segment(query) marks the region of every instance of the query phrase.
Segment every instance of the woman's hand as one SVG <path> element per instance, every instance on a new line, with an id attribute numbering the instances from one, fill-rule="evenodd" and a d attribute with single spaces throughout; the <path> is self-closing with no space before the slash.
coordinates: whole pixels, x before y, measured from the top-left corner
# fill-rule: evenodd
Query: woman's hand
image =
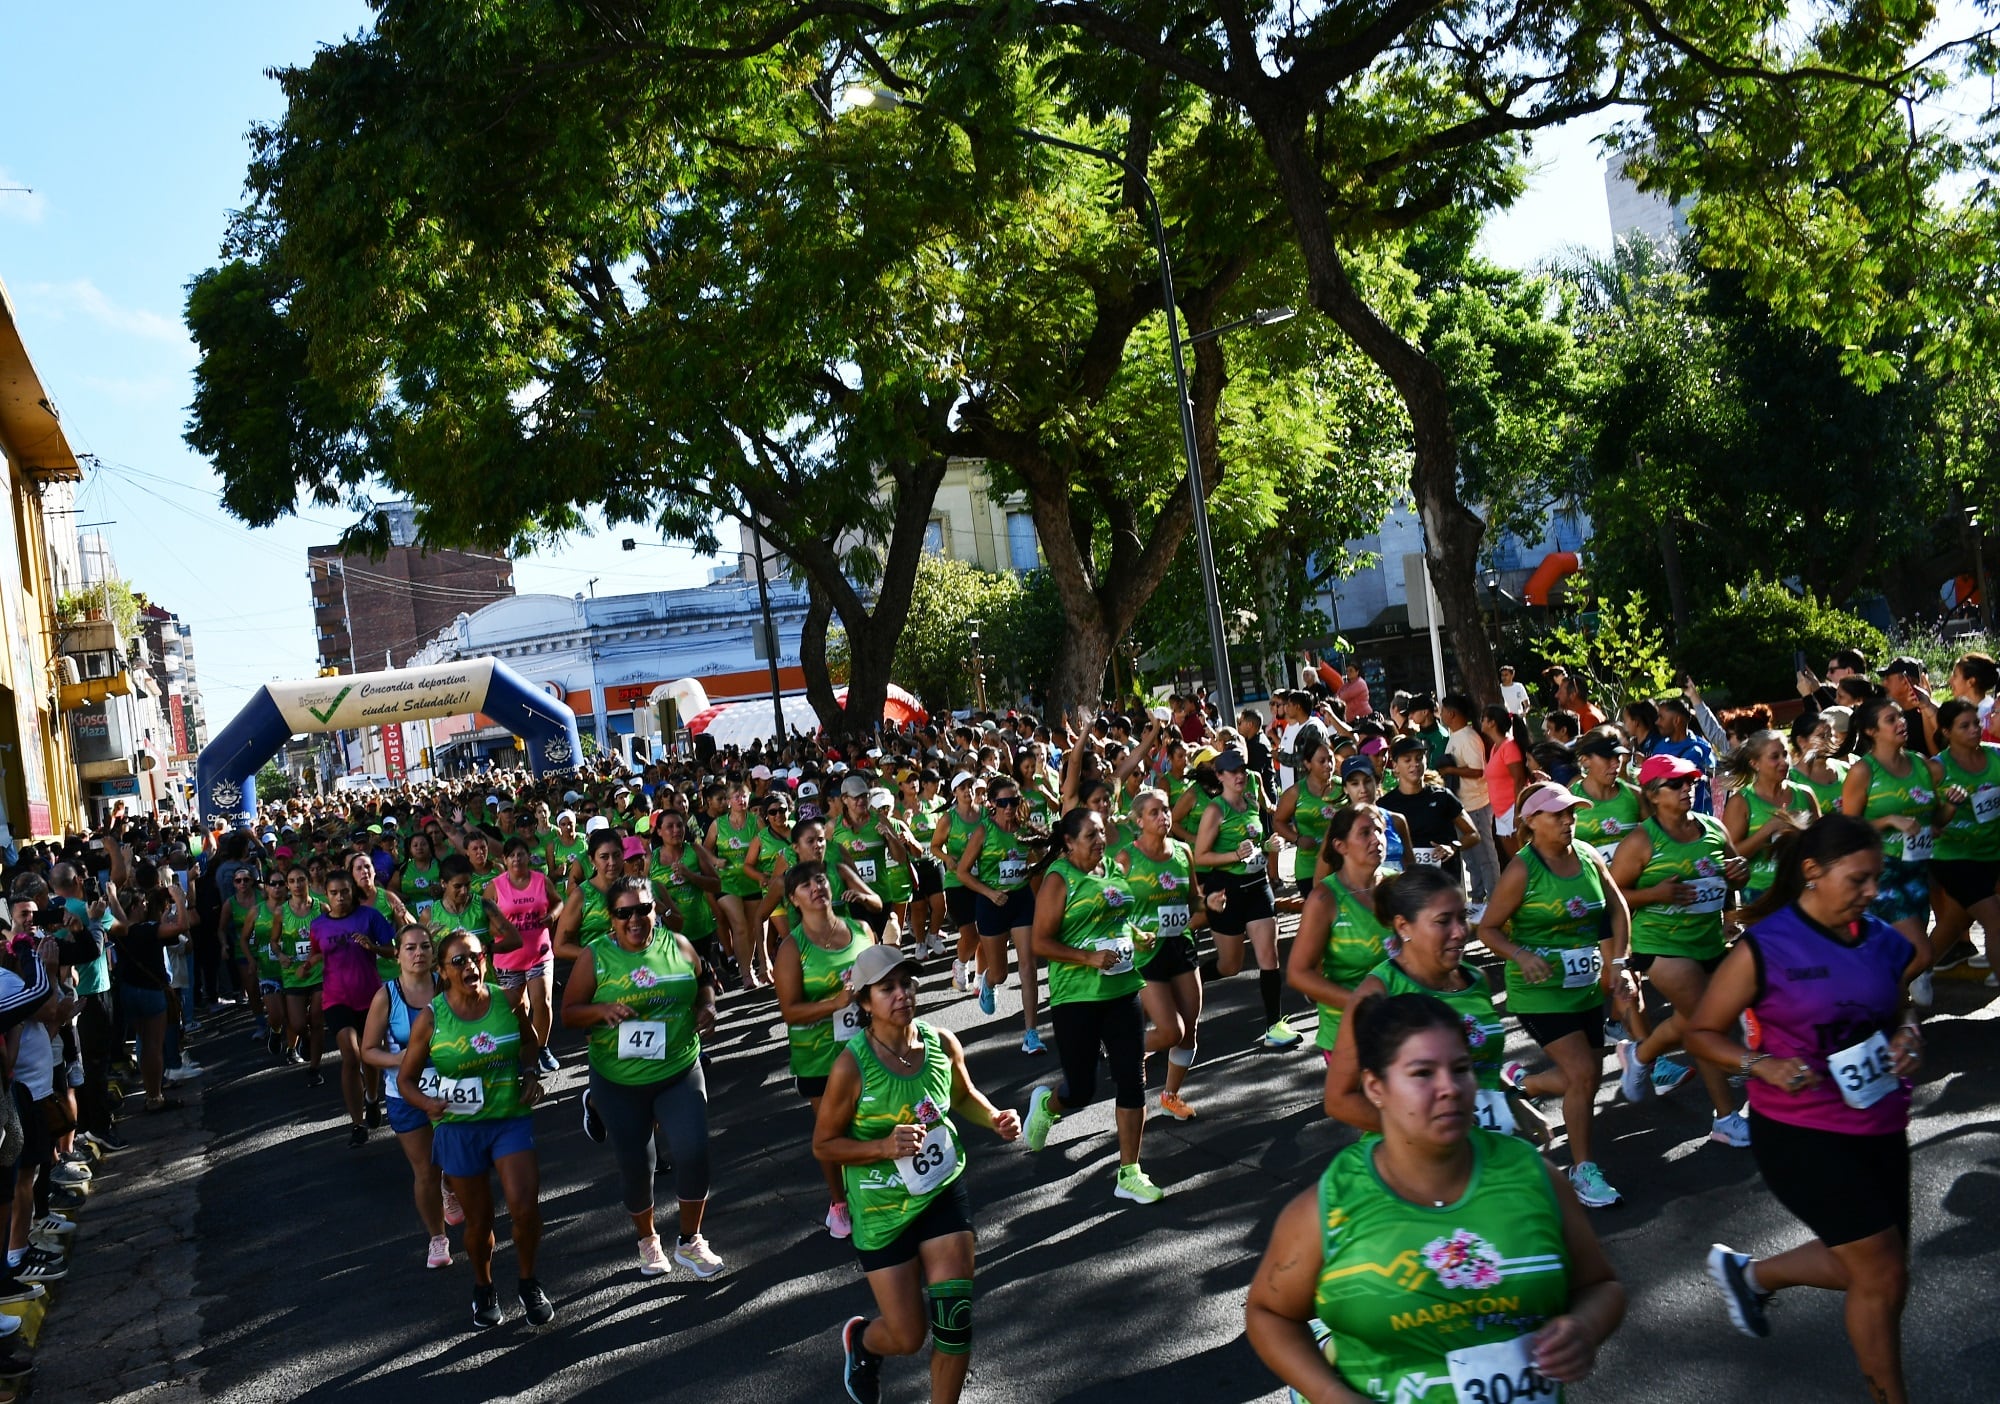
<path id="1" fill-rule="evenodd" d="M 874 1143 L 881 1149 L 877 1157 L 882 1160 L 893 1160 L 912 1156 L 921 1148 L 925 1133 L 924 1128 L 905 1122 L 893 1128 L 890 1135 Z"/>
<path id="2" fill-rule="evenodd" d="M 1893 1070 L 1898 1077 L 1912 1077 L 1921 1061 L 1923 1050 L 1923 1037 L 1920 1029 L 1913 1025 L 1904 1025 L 1890 1041 L 1889 1047 L 1893 1058 Z"/>
<path id="3" fill-rule="evenodd" d="M 522 1098 L 525 1104 L 530 1107 L 536 1106 L 545 1094 L 538 1073 L 528 1072 L 522 1076 Z"/>
<path id="4" fill-rule="evenodd" d="M 620 1001 L 597 1005 L 597 1010 L 602 1024 L 613 1026 L 636 1016 L 636 1011 Z"/>
<path id="5" fill-rule="evenodd" d="M 1804 1060 L 1766 1058 L 1753 1063 L 1750 1070 L 1752 1074 L 1772 1086 L 1792 1094 L 1797 1094 L 1810 1089 L 1821 1081 L 1820 1075 Z"/>
<path id="6" fill-rule="evenodd" d="M 991 1123 L 991 1128 L 1003 1141 L 1010 1142 L 1017 1140 L 1021 1133 L 1022 1125 L 1019 1113 L 1010 1107 L 995 1111 Z"/>
<path id="7" fill-rule="evenodd" d="M 1529 1339 L 1529 1357 L 1536 1371 L 1552 1381 L 1567 1384 L 1580 1382 L 1591 1374 L 1596 1361 L 1597 1346 L 1574 1316 L 1562 1315 L 1552 1319 Z"/>
<path id="8" fill-rule="evenodd" d="M 1530 984 L 1541 984 L 1546 982 L 1552 977 L 1552 971 L 1547 961 L 1535 952 L 1525 948 L 1519 948 L 1513 959 L 1524 981 Z"/>

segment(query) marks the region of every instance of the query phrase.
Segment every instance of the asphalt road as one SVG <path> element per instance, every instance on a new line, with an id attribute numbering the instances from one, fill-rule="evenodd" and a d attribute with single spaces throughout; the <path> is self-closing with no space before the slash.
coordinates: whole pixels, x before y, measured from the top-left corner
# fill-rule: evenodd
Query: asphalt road
<path id="1" fill-rule="evenodd" d="M 310 1091 L 297 1070 L 273 1067 L 230 1015 L 195 1050 L 211 1071 L 204 1103 L 210 1161 L 200 1182 L 195 1297 L 208 1300 L 194 1368 L 208 1400 L 320 1400 L 365 1387 L 379 1397 L 439 1404 L 507 1399 L 696 1400 L 711 1404 L 841 1399 L 837 1325 L 872 1304 L 849 1247 L 823 1232 L 824 1186 L 808 1154 L 809 1116 L 791 1089 L 772 1001 L 725 997 L 710 1093 L 717 1176 L 706 1232 L 730 1270 L 706 1285 L 683 1272 L 642 1282 L 607 1151 L 583 1138 L 576 1113 L 583 1055 L 575 1035 L 557 1036 L 566 1064 L 537 1119 L 546 1228 L 540 1274 L 558 1306 L 555 1326 L 532 1333 L 503 1289 L 507 1325 L 479 1334 L 469 1327 L 470 1272 L 461 1253 L 450 1270 L 427 1272 L 404 1159 L 385 1128 L 362 1150 L 348 1150 L 334 1081 Z M 1254 1401 L 1283 1397 L 1242 1336 L 1243 1298 L 1274 1215 L 1353 1135 L 1321 1115 L 1318 1057 L 1259 1050 L 1254 976 L 1211 984 L 1199 1065 L 1187 1091 L 1202 1113 L 1194 1123 L 1149 1120 L 1143 1163 L 1169 1197 L 1145 1209 L 1112 1198 L 1115 1157 L 1108 1101 L 1065 1120 L 1038 1157 L 969 1128 L 970 1182 L 979 1233 L 976 1338 L 969 1401 Z M 1697 1082 L 1638 1107 L 1614 1105 L 1610 1078 L 1600 1098 L 1601 1161 L 1626 1203 L 1595 1218 L 1631 1296 L 1631 1312 L 1577 1401 L 1818 1401 L 1862 1398 L 1834 1296 L 1793 1292 L 1774 1307 L 1774 1337 L 1758 1343 L 1734 1334 L 1701 1266 L 1711 1240 L 1771 1252 L 1804 1236 L 1765 1193 L 1747 1154 L 1707 1143 L 1708 1113 Z M 2000 992 L 1941 980 L 1914 1140 L 1916 1265 L 1905 1336 L 1914 1398 L 1976 1400 L 2000 1394 L 2000 1333 L 1993 1325 L 2000 1228 L 2000 1121 L 1995 1118 Z M 961 1033 L 976 1081 L 997 1101 L 1024 1107 L 1033 1082 L 1056 1077 L 1054 1059 L 1023 1056 L 1012 992 L 989 1021 L 939 973 L 925 980 L 922 1014 Z M 925 1398 L 922 1359 L 888 1364 L 885 1400 Z M 504 1237 L 496 1267 L 504 1289 L 515 1271 Z M 671 1222 L 671 1189 L 662 1186 L 662 1223 Z"/>

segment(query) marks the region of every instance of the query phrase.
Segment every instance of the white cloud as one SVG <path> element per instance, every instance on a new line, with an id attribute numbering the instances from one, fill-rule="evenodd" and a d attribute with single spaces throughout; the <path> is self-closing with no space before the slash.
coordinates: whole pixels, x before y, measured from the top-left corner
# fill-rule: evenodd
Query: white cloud
<path id="1" fill-rule="evenodd" d="M 0 221 L 34 225 L 41 223 L 48 204 L 45 197 L 31 190 L 17 189 L 0 189 Z M 0 187 L 26 187 L 29 182 L 16 176 L 5 167 L 0 167 Z"/>
<path id="2" fill-rule="evenodd" d="M 59 318 L 75 312 L 104 327 L 123 334 L 192 351 L 192 343 L 185 328 L 179 321 L 142 308 L 130 308 L 119 305 L 87 278 L 61 283 L 40 282 L 29 284 L 23 289 L 24 298 L 38 304 L 48 316 Z"/>

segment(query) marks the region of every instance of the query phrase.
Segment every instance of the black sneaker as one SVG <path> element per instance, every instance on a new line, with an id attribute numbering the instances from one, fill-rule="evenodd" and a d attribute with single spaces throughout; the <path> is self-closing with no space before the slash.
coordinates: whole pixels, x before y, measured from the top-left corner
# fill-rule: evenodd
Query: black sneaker
<path id="1" fill-rule="evenodd" d="M 595 1143 L 604 1144 L 606 1137 L 606 1128 L 593 1102 L 590 1090 L 585 1088 L 581 1097 L 583 1128 L 585 1136 Z"/>
<path id="2" fill-rule="evenodd" d="M 383 1119 L 383 1106 L 381 1102 L 375 1101 L 364 1101 L 364 1126 L 371 1130 L 381 1126 Z"/>
<path id="3" fill-rule="evenodd" d="M 318 1088 L 324 1084 L 324 1077 L 321 1071 L 316 1068 L 308 1069 L 305 1081 L 307 1088 Z"/>
<path id="4" fill-rule="evenodd" d="M 270 1056 L 277 1057 L 281 1055 L 282 1050 L 281 1037 L 281 1031 L 275 1028 L 270 1028 L 267 1033 L 265 1040 L 267 1050 Z"/>
<path id="5" fill-rule="evenodd" d="M 62 1254 L 41 1248 L 30 1248 L 20 1264 L 13 1269 L 13 1277 L 24 1283 L 61 1281 L 67 1274 L 66 1260 Z"/>
<path id="6" fill-rule="evenodd" d="M 350 1130 L 348 1137 L 348 1144 L 350 1148 L 359 1148 L 365 1145 L 369 1138 L 368 1128 L 364 1125 L 353 1125 Z"/>
<path id="7" fill-rule="evenodd" d="M 523 1278 L 518 1280 L 518 1296 L 529 1324 L 534 1327 L 546 1327 L 553 1319 L 555 1310 L 545 1291 L 535 1278 Z"/>
<path id="8" fill-rule="evenodd" d="M 1739 1331 L 1754 1338 L 1764 1338 L 1770 1336 L 1770 1326 L 1765 1307 L 1772 1294 L 1757 1291 L 1750 1286 L 1746 1270 L 1752 1259 L 1721 1244 L 1712 1245 L 1707 1261 L 1708 1274 L 1722 1292 L 1730 1318 Z"/>
<path id="9" fill-rule="evenodd" d="M 498 1299 L 497 1285 L 490 1284 L 483 1287 L 475 1286 L 472 1321 L 476 1329 L 487 1329 L 500 1325 L 504 1318 Z"/>
<path id="10" fill-rule="evenodd" d="M 844 1386 L 849 1397 L 857 1404 L 880 1404 L 880 1359 L 867 1351 L 862 1342 L 868 1320 L 857 1315 L 848 1321 L 842 1331 L 844 1355 Z"/>

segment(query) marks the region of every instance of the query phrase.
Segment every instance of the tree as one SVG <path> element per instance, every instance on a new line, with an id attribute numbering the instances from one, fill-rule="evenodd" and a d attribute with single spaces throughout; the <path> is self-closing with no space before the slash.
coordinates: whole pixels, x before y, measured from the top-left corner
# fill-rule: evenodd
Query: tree
<path id="1" fill-rule="evenodd" d="M 261 802 L 281 801 L 293 798 L 297 791 L 291 776 L 272 758 L 266 761 L 255 777 L 256 792 Z"/>

